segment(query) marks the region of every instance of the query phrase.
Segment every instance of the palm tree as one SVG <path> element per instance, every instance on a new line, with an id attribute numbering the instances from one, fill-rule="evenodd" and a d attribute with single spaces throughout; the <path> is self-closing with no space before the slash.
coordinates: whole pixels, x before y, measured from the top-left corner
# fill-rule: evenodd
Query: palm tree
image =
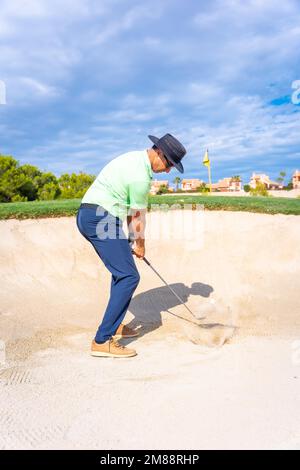
<path id="1" fill-rule="evenodd" d="M 232 181 L 241 181 L 241 179 L 240 175 L 236 175 L 232 176 Z"/>
<path id="2" fill-rule="evenodd" d="M 178 186 L 181 181 L 181 178 L 177 176 L 177 177 L 174 178 L 173 183 L 177 184 L 176 185 L 176 191 L 178 191 Z"/>
<path id="3" fill-rule="evenodd" d="M 284 183 L 284 179 L 286 175 L 286 172 L 285 171 L 281 171 L 280 174 L 280 175 L 277 179 L 277 181 L 279 184 L 283 184 Z"/>

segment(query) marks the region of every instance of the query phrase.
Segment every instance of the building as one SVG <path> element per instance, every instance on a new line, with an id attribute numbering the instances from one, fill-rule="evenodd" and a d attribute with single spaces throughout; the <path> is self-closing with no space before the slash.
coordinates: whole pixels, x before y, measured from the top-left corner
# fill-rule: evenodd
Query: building
<path id="1" fill-rule="evenodd" d="M 182 179 L 181 184 L 181 189 L 185 191 L 193 190 L 197 190 L 196 189 L 203 184 L 203 181 L 198 179 Z"/>
<path id="2" fill-rule="evenodd" d="M 230 177 L 226 178 L 224 178 L 220 180 L 216 183 L 212 183 L 211 188 L 212 186 L 212 191 L 226 192 L 241 191 L 242 189 L 242 185 L 241 180 L 236 178 Z"/>
<path id="3" fill-rule="evenodd" d="M 155 195 L 158 191 L 160 187 L 161 186 L 165 186 L 169 189 L 167 190 L 170 191 L 169 186 L 169 181 L 167 180 L 153 180 L 151 184 L 150 193 L 151 194 Z"/>
<path id="4" fill-rule="evenodd" d="M 269 176 L 264 174 L 257 174 L 253 173 L 249 184 L 251 188 L 255 188 L 257 183 L 258 182 L 259 182 L 265 185 L 266 189 L 270 190 L 273 189 L 283 189 L 283 185 L 277 182 L 270 180 Z"/>
<path id="5" fill-rule="evenodd" d="M 292 177 L 293 190 L 294 189 L 300 189 L 300 171 L 298 170 L 296 170 Z"/>
<path id="6" fill-rule="evenodd" d="M 257 174 L 253 173 L 249 184 L 251 188 L 256 188 L 256 184 L 259 182 L 265 185 L 266 189 L 270 190 L 273 189 L 283 189 L 283 185 L 277 182 L 271 181 L 268 175 L 262 174 Z"/>

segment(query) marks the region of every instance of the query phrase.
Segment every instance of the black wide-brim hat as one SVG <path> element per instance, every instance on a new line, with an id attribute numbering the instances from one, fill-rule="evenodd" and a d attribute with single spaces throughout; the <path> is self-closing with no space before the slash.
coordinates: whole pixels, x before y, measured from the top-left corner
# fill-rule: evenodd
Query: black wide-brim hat
<path id="1" fill-rule="evenodd" d="M 176 168 L 179 172 L 183 173 L 184 171 L 183 164 L 182 166 L 181 159 L 186 155 L 186 150 L 182 144 L 171 134 L 167 133 L 163 137 L 159 138 L 148 134 L 149 139 L 161 150 L 162 150 L 165 156 Z"/>

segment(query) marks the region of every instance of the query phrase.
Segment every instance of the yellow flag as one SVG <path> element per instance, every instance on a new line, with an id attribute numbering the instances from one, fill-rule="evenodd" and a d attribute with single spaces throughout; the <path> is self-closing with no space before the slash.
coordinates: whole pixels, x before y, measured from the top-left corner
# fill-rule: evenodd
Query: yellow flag
<path id="1" fill-rule="evenodd" d="M 208 150 L 206 150 L 203 160 L 203 165 L 207 166 L 208 167 L 210 166 L 210 162 L 208 152 Z"/>

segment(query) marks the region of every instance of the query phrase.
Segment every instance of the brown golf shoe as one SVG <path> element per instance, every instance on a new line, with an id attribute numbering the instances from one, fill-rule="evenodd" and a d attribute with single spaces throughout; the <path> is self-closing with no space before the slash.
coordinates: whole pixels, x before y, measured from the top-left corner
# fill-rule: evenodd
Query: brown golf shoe
<path id="1" fill-rule="evenodd" d="M 121 323 L 117 329 L 114 335 L 114 338 L 116 339 L 125 338 L 129 338 L 136 337 L 140 334 L 127 326 Z"/>
<path id="2" fill-rule="evenodd" d="M 126 347 L 121 345 L 115 339 L 111 338 L 104 343 L 99 344 L 95 342 L 95 340 L 92 341 L 91 352 L 91 356 L 104 357 L 113 357 L 126 358 L 135 356 L 137 354 L 134 349 L 130 349 Z"/>

